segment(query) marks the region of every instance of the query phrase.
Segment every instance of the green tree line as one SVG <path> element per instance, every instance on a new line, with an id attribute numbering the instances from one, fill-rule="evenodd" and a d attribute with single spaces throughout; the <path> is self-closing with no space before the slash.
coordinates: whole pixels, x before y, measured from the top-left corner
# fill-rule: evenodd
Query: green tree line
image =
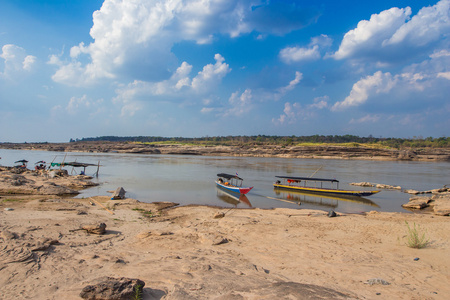
<path id="1" fill-rule="evenodd" d="M 258 135 L 256 136 L 224 136 L 192 138 L 180 137 L 141 136 L 109 136 L 93 137 L 78 139 L 70 139 L 70 142 L 98 141 L 119 142 L 157 143 L 185 143 L 203 145 L 292 145 L 309 143 L 316 144 L 346 144 L 353 143 L 356 147 L 360 144 L 375 145 L 400 149 L 401 148 L 421 148 L 425 147 L 440 148 L 445 148 L 450 147 L 450 137 L 441 137 L 437 138 L 429 137 L 425 138 L 421 137 L 405 138 L 385 138 L 381 137 L 377 138 L 372 136 L 362 137 L 351 135 L 322 135 L 300 136 L 280 136 Z"/>

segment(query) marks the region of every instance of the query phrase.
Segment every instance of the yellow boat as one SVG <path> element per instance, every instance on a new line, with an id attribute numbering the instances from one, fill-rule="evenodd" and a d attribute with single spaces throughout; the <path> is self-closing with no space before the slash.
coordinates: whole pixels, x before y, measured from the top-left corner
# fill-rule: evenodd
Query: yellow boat
<path id="1" fill-rule="evenodd" d="M 294 191 L 315 193 L 324 194 L 342 195 L 351 196 L 368 196 L 381 192 L 377 190 L 365 191 L 343 190 L 339 189 L 339 181 L 335 179 L 314 178 L 308 177 L 301 177 L 279 176 L 275 176 L 282 180 L 277 180 L 274 184 L 274 189 L 281 189 Z M 327 183 L 331 184 L 331 188 L 323 187 L 323 183 Z M 333 186 L 336 182 L 336 188 Z"/>

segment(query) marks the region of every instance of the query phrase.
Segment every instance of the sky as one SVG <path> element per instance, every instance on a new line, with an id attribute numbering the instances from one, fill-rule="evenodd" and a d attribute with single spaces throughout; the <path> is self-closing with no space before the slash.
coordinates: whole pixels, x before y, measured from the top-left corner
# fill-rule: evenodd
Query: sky
<path id="1" fill-rule="evenodd" d="M 252 135 L 304 136 L 315 135 L 347 135 L 406 138 L 449 137 L 450 131 L 450 0 L 421 1 L 388 0 L 370 1 L 210 0 L 1 0 L 0 5 L 0 142 L 65 142 L 82 137 L 116 136 L 202 137 Z"/>

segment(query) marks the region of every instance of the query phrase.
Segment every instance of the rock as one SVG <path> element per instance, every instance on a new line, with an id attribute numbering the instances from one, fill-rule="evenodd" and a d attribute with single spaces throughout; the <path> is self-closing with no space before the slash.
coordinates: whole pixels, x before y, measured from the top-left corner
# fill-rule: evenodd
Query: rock
<path id="1" fill-rule="evenodd" d="M 408 150 L 401 150 L 403 151 L 399 151 L 398 155 L 398 159 L 401 160 L 411 160 L 417 157 L 417 154 L 415 152 Z"/>
<path id="2" fill-rule="evenodd" d="M 212 245 L 219 245 L 224 244 L 229 242 L 230 241 L 226 238 L 222 237 L 217 237 L 213 240 Z"/>
<path id="3" fill-rule="evenodd" d="M 421 193 L 421 192 L 416 190 L 408 189 L 409 190 L 404 190 L 405 193 L 412 194 L 416 195 Z"/>
<path id="4" fill-rule="evenodd" d="M 433 206 L 434 214 L 442 216 L 450 216 L 450 197 L 449 193 L 444 195 L 436 195 L 433 197 L 434 203 L 434 208 Z"/>
<path id="5" fill-rule="evenodd" d="M 390 285 L 390 283 L 380 278 L 372 278 L 374 279 L 370 279 L 365 282 L 367 284 L 372 285 L 377 284 L 386 285 Z"/>
<path id="6" fill-rule="evenodd" d="M 335 217 L 338 215 L 332 210 L 326 215 L 329 217 Z"/>
<path id="7" fill-rule="evenodd" d="M 226 215 L 225 214 L 221 212 L 217 212 L 217 214 L 216 212 L 213 218 L 218 219 L 218 218 L 222 218 Z"/>
<path id="8" fill-rule="evenodd" d="M 438 194 L 448 192 L 448 188 L 441 188 L 439 189 L 434 189 L 427 191 L 427 193 Z"/>
<path id="9" fill-rule="evenodd" d="M 376 184 L 376 188 L 385 189 L 394 189 L 401 190 L 401 187 L 400 186 L 396 186 L 384 184 Z"/>
<path id="10" fill-rule="evenodd" d="M 113 195 L 112 194 L 111 200 L 124 199 L 125 197 L 125 195 L 126 191 L 122 188 L 124 187 L 120 187 L 118 188 L 117 188 Z"/>
<path id="11" fill-rule="evenodd" d="M 98 283 L 94 285 L 89 285 L 83 288 L 79 296 L 84 299 L 99 299 L 118 300 L 141 299 L 137 297 L 140 295 L 142 296 L 143 288 L 146 284 L 141 280 L 122 277 L 121 278 L 103 277 L 98 279 Z"/>
<path id="12" fill-rule="evenodd" d="M 106 232 L 105 227 L 106 229 L 106 225 L 105 223 L 101 223 L 97 225 L 85 225 L 80 228 L 84 230 L 85 230 L 89 233 L 94 234 L 103 234 Z"/>
<path id="13" fill-rule="evenodd" d="M 431 198 L 427 197 L 411 197 L 408 203 L 402 205 L 402 207 L 406 208 L 417 209 L 422 209 L 429 206 L 428 204 L 431 200 Z"/>
<path id="14" fill-rule="evenodd" d="M 369 182 L 361 182 L 357 183 L 350 183 L 350 185 L 358 186 L 367 187 L 374 187 L 375 185 Z"/>

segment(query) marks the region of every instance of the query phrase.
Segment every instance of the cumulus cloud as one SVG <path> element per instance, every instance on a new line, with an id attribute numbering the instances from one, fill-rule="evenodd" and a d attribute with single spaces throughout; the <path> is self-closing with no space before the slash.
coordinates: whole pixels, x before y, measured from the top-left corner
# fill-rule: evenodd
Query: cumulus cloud
<path id="1" fill-rule="evenodd" d="M 374 74 L 363 78 L 353 85 L 350 95 L 346 97 L 344 101 L 335 103 L 331 110 L 338 110 L 347 108 L 353 106 L 357 106 L 362 104 L 366 102 L 369 97 L 371 93 L 384 93 L 388 92 L 395 86 L 396 80 L 390 73 L 383 73 L 379 71 Z"/>
<path id="2" fill-rule="evenodd" d="M 330 46 L 332 42 L 331 38 L 325 35 L 320 35 L 322 36 L 315 37 L 311 39 L 311 42 L 308 47 L 287 47 L 281 50 L 279 54 L 280 59 L 285 63 L 288 64 L 296 62 L 305 61 L 310 61 L 317 60 L 321 58 L 320 47 L 326 48 Z"/>
<path id="3" fill-rule="evenodd" d="M 118 104 L 123 105 L 122 114 L 132 116 L 143 107 L 142 102 L 151 101 L 159 101 L 163 99 L 167 100 L 175 96 L 183 95 L 183 99 L 195 97 L 206 94 L 212 91 L 231 70 L 225 60 L 219 53 L 214 56 L 216 64 L 208 64 L 203 67 L 202 71 L 198 72 L 197 75 L 191 78 L 190 75 L 193 66 L 184 61 L 171 76 L 169 79 L 156 82 L 150 82 L 139 80 L 135 80 L 126 86 L 116 90 L 117 96 L 112 100 Z"/>
<path id="4" fill-rule="evenodd" d="M 413 64 L 404 68 L 402 72 L 395 74 L 387 72 L 378 71 L 371 75 L 364 76 L 354 84 L 349 94 L 343 101 L 337 102 L 330 109 L 336 111 L 343 110 L 352 107 L 357 107 L 369 102 L 376 102 L 378 106 L 387 105 L 390 103 L 414 103 L 414 106 L 424 107 L 433 105 L 438 106 L 444 106 L 445 97 L 441 96 L 450 93 L 450 85 L 445 81 L 450 80 L 450 56 L 444 55 L 431 55 L 428 59 L 418 64 Z M 403 107 L 407 109 L 408 105 Z M 435 103 L 431 102 L 432 98 Z M 442 54 L 446 52 L 439 52 Z"/>
<path id="5" fill-rule="evenodd" d="M 278 119 L 273 118 L 272 123 L 276 125 L 293 124 L 297 122 L 300 119 L 304 120 L 315 117 L 317 114 L 317 112 L 328 107 L 329 96 L 316 97 L 318 98 L 313 99 L 313 103 L 303 106 L 299 103 L 295 103 L 291 104 L 290 102 L 286 102 L 284 106 L 283 114 L 280 115 Z"/>
<path id="6" fill-rule="evenodd" d="M 220 54 L 216 54 L 214 58 L 216 61 L 215 65 L 209 64 L 205 66 L 202 71 L 198 73 L 198 74 L 192 81 L 192 88 L 197 91 L 201 91 L 212 88 L 215 84 L 219 81 L 227 74 L 231 71 L 228 64 L 224 63 L 224 58 Z"/>
<path id="7" fill-rule="evenodd" d="M 296 121 L 296 117 L 301 107 L 302 106 L 298 103 L 291 104 L 290 102 L 286 102 L 284 106 L 283 114 L 277 119 L 272 119 L 272 122 L 277 125 L 282 125 L 286 123 L 291 124 L 295 122 Z"/>
<path id="8" fill-rule="evenodd" d="M 400 8 L 395 7 L 377 14 L 373 14 L 369 20 L 364 20 L 360 21 L 355 29 L 351 30 L 345 34 L 338 50 L 331 56 L 338 60 L 343 59 L 355 59 L 374 60 L 378 62 L 394 62 L 400 58 L 411 57 L 423 54 L 423 51 L 428 49 L 428 47 L 446 47 L 450 30 L 450 0 L 441 0 L 434 6 L 422 8 L 416 15 L 411 17 L 412 12 L 410 7 Z"/>
<path id="9" fill-rule="evenodd" d="M 422 46 L 440 39 L 443 34 L 448 34 L 450 29 L 450 0 L 441 0 L 436 5 L 429 7 L 425 7 L 420 10 L 417 15 L 413 16 L 411 20 L 405 24 L 404 24 L 394 33 L 390 39 L 383 41 L 383 45 L 388 45 L 393 44 L 404 43 L 415 46 Z"/>
<path id="10" fill-rule="evenodd" d="M 329 97 L 327 96 L 321 96 L 323 97 L 318 97 L 313 100 L 313 104 L 311 104 L 308 106 L 309 108 L 318 109 L 324 109 L 328 107 Z"/>
<path id="11" fill-rule="evenodd" d="M 12 79 L 25 73 L 31 71 L 36 61 L 36 57 L 31 55 L 27 55 L 25 49 L 15 45 L 11 44 L 7 44 L 2 47 L 2 53 L 1 51 L 0 56 L 4 61 L 4 70 L 1 72 L 0 70 L 0 78 L 2 77 Z"/>
<path id="12" fill-rule="evenodd" d="M 320 58 L 321 56 L 319 51 L 319 47 L 315 44 L 314 46 L 310 48 L 294 47 L 289 47 L 285 48 L 280 51 L 280 59 L 284 62 L 289 64 L 289 63 L 302 61 L 309 60 L 316 60 Z"/>
<path id="13" fill-rule="evenodd" d="M 365 20 L 360 21 L 355 29 L 351 30 L 345 34 L 338 51 L 334 54 L 334 58 L 338 59 L 342 59 L 355 56 L 356 55 L 361 55 L 367 52 L 371 52 L 380 46 L 383 42 L 394 34 L 398 28 L 400 28 L 409 17 L 411 13 L 411 9 L 408 7 L 404 9 L 395 8 L 395 7 L 377 14 L 373 14 L 369 21 Z"/>
<path id="14" fill-rule="evenodd" d="M 223 115 L 224 117 L 231 116 L 241 116 L 247 113 L 251 110 L 252 104 L 252 91 L 249 89 L 247 89 L 241 94 L 238 92 L 233 93 L 229 99 L 229 104 L 230 108 L 226 109 L 225 113 Z"/>
<path id="15" fill-rule="evenodd" d="M 173 45 L 181 41 L 194 41 L 199 44 L 211 43 L 216 35 L 223 34 L 235 37 L 255 31 L 263 33 L 284 34 L 302 27 L 316 20 L 318 13 L 292 1 L 226 0 L 162 1 L 133 0 L 135 1 L 105 0 L 101 8 L 93 14 L 93 25 L 89 33 L 95 41 L 87 45 L 81 43 L 70 50 L 70 60 L 64 61 L 54 75 L 53 80 L 64 84 L 82 86 L 103 79 L 112 79 L 121 76 L 147 81 L 159 81 L 170 76 L 169 66 L 176 64 L 176 59 L 171 51 Z"/>

